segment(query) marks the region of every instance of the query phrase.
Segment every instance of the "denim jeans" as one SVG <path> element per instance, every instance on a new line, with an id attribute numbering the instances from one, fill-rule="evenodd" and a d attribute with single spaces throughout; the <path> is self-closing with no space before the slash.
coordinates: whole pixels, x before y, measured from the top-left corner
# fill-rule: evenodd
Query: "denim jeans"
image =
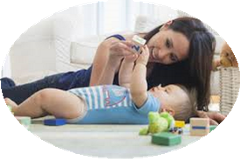
<path id="1" fill-rule="evenodd" d="M 46 77 L 40 80 L 26 84 L 11 87 L 7 88 L 2 88 L 2 90 L 4 98 L 9 98 L 16 102 L 18 104 L 22 103 L 22 102 L 36 92 L 45 88 L 57 88 L 62 89 L 60 84 L 59 83 L 59 79 L 62 75 L 62 72 L 61 74 L 57 74 L 49 76 Z"/>

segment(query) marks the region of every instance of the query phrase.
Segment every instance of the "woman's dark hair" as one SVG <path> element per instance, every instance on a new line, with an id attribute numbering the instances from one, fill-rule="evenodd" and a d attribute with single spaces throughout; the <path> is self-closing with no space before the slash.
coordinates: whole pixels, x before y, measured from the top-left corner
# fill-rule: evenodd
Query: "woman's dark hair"
<path id="1" fill-rule="evenodd" d="M 197 92 L 197 106 L 198 110 L 208 111 L 208 105 L 210 102 L 210 79 L 212 67 L 212 63 L 216 42 L 214 36 L 208 30 L 202 22 L 198 19 L 190 17 L 179 17 L 181 18 L 174 19 L 172 23 L 167 27 L 175 31 L 181 33 L 186 36 L 190 43 L 189 52 L 189 56 L 184 62 L 186 65 L 184 73 L 188 73 L 188 78 L 192 78 L 187 82 L 179 81 L 174 81 L 178 84 L 179 82 L 189 88 L 195 88 Z M 148 41 L 157 33 L 162 26 L 162 25 L 147 33 L 144 38 Z"/>

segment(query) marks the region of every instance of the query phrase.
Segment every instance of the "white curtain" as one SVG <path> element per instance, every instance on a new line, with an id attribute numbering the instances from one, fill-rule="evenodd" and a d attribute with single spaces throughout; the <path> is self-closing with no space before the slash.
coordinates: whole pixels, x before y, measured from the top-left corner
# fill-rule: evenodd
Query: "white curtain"
<path id="1" fill-rule="evenodd" d="M 117 32 L 134 31 L 136 30 L 135 25 L 137 17 L 141 15 L 147 16 L 153 18 L 160 19 L 164 21 L 175 16 L 177 12 L 167 7 L 129 0 L 108 0 L 80 6 L 75 6 L 63 11 L 55 13 L 54 15 L 42 21 L 38 24 L 32 27 L 20 37 L 15 44 L 19 45 L 13 45 L 11 52 L 17 55 L 23 55 L 31 57 L 27 55 L 36 55 L 40 57 L 29 60 L 30 61 L 38 66 L 34 60 L 43 58 L 46 64 L 44 66 L 53 70 L 57 68 L 52 61 L 55 57 L 57 61 L 61 61 L 61 63 L 66 63 L 66 70 L 71 70 L 67 68 L 70 58 L 68 53 L 71 47 L 71 42 L 97 35 L 109 34 Z M 6 76 L 11 76 L 9 72 L 10 68 L 9 60 L 6 59 L 6 64 L 2 73 Z M 42 70 L 39 63 L 39 68 L 35 67 L 30 71 L 35 72 Z M 12 56 L 10 60 L 14 61 Z M 15 73 L 15 77 L 19 75 Z M 31 44 L 31 47 L 27 46 Z M 14 70 L 13 66 L 11 70 Z M 18 70 L 14 72 L 19 72 Z"/>
<path id="2" fill-rule="evenodd" d="M 5 57 L 4 63 L 4 67 L 2 69 L 2 77 L 11 77 L 11 71 L 10 60 L 9 55 L 8 53 Z"/>
<path id="3" fill-rule="evenodd" d="M 155 19 L 163 21 L 166 21 L 170 19 L 176 18 L 178 15 L 177 11 L 170 8 L 166 6 L 152 4 L 140 2 L 136 2 L 132 0 L 110 0 L 101 4 L 104 7 L 99 7 L 100 10 L 103 14 L 102 18 L 106 20 L 101 24 L 102 32 L 98 32 L 101 33 L 106 33 L 120 31 L 126 30 L 129 31 L 134 31 L 135 24 L 137 17 L 141 16 L 145 16 L 151 18 L 151 19 Z"/>

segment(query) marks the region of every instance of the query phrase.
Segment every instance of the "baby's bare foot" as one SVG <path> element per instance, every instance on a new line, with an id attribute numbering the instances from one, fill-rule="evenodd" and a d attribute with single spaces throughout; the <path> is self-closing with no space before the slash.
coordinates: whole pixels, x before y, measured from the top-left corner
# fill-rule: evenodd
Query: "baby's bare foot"
<path id="1" fill-rule="evenodd" d="M 18 106 L 15 102 L 8 98 L 4 98 L 4 100 L 7 106 L 10 106 L 12 110 L 13 113 L 15 110 Z"/>

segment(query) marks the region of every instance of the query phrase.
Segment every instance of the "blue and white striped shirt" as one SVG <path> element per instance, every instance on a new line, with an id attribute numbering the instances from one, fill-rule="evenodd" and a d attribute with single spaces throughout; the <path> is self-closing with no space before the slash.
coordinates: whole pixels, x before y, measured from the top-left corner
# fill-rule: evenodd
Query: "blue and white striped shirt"
<path id="1" fill-rule="evenodd" d="M 88 87 L 72 89 L 68 91 L 84 99 L 87 104 L 88 111 L 85 117 L 76 123 L 98 124 L 96 123 L 107 124 L 113 123 L 124 124 L 148 124 L 148 112 L 153 111 L 158 111 L 160 107 L 160 102 L 148 92 L 148 99 L 141 108 L 137 108 L 131 99 L 131 95 L 129 89 L 122 87 L 114 85 L 104 85 L 102 86 Z"/>

